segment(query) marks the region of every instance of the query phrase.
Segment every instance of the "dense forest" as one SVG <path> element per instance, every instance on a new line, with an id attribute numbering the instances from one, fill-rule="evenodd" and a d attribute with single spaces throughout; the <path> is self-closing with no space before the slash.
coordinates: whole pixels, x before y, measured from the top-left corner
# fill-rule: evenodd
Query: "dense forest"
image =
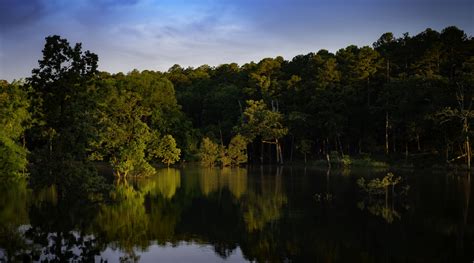
<path id="1" fill-rule="evenodd" d="M 323 160 L 325 164 L 338 163 L 349 165 L 357 160 L 382 160 L 387 162 L 463 164 L 470 168 L 473 109 L 474 57 L 474 39 L 455 27 L 448 27 L 439 32 L 428 29 L 412 37 L 407 33 L 399 37 L 386 32 L 370 47 L 347 46 L 334 54 L 326 50 L 297 56 L 290 60 L 279 57 L 262 59 L 259 63 L 252 62 L 239 66 L 235 62 L 214 67 L 206 65 L 194 68 L 175 65 L 165 72 L 147 70 L 113 74 L 98 71 L 98 55 L 82 49 L 81 44 L 72 45 L 60 36 L 47 36 L 40 63 L 24 81 L 0 81 L 0 168 L 5 178 L 17 178 L 29 173 L 33 184 L 45 182 L 58 185 L 60 191 L 80 179 L 86 189 L 74 188 L 79 192 L 89 189 L 95 190 L 103 179 L 97 172 L 96 162 L 103 162 L 111 165 L 116 176 L 123 177 L 151 174 L 158 163 L 169 166 L 178 162 L 200 162 L 206 166 L 237 166 L 247 163 L 263 163 L 282 164 Z M 53 171 L 71 175 L 65 179 Z"/>

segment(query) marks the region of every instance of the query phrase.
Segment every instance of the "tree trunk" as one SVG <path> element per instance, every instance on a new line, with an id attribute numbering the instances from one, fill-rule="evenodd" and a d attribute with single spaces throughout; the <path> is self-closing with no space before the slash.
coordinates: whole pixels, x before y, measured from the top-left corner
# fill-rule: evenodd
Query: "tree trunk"
<path id="1" fill-rule="evenodd" d="M 367 106 L 369 109 L 370 105 L 370 78 L 367 78 Z"/>
<path id="2" fill-rule="evenodd" d="M 389 119 L 388 110 L 386 113 L 385 134 L 385 152 L 387 156 L 389 152 L 389 136 L 388 132 L 389 126 Z"/>
<path id="3" fill-rule="evenodd" d="M 322 150 L 322 154 L 325 155 L 327 154 L 326 147 L 326 142 L 327 141 L 323 140 Z"/>
<path id="4" fill-rule="evenodd" d="M 326 138 L 326 144 L 325 142 L 326 150 L 326 154 L 329 154 L 331 152 L 329 140 L 330 139 Z"/>
<path id="5" fill-rule="evenodd" d="M 242 105 L 240 101 L 241 100 L 238 100 L 239 108 L 240 109 L 241 121 L 242 125 L 244 122 L 244 117 L 243 112 Z"/>
<path id="6" fill-rule="evenodd" d="M 272 164 L 272 145 L 270 144 L 268 144 L 268 160 L 269 164 Z M 277 155 L 276 162 L 277 163 L 279 162 L 278 157 Z"/>
<path id="7" fill-rule="evenodd" d="M 395 132 L 392 132 L 392 150 L 394 154 L 396 151 L 396 141 Z"/>
<path id="8" fill-rule="evenodd" d="M 469 136 L 468 134 L 469 130 L 469 125 L 467 121 L 467 118 L 464 118 L 464 123 L 463 127 L 466 138 L 465 139 L 465 144 L 466 158 L 467 164 L 469 171 L 471 168 L 471 150 Z"/>
<path id="9" fill-rule="evenodd" d="M 405 142 L 405 159 L 407 162 L 408 158 L 408 144 L 409 143 Z"/>
<path id="10" fill-rule="evenodd" d="M 326 158 L 328 163 L 328 167 L 330 170 L 331 166 L 330 158 L 329 154 L 326 153 Z"/>
<path id="11" fill-rule="evenodd" d="M 466 152 L 467 164 L 469 171 L 471 168 L 471 149 L 470 145 L 469 136 L 466 136 Z"/>
<path id="12" fill-rule="evenodd" d="M 292 135 L 291 145 L 290 156 L 290 161 L 292 164 L 293 160 L 294 144 L 294 135 Z"/>
<path id="13" fill-rule="evenodd" d="M 280 161 L 282 165 L 284 163 L 283 159 L 282 148 L 281 150 L 281 145 L 282 144 L 278 143 L 278 147 L 280 155 Z"/>
<path id="14" fill-rule="evenodd" d="M 387 73 L 386 79 L 387 77 L 387 82 L 390 82 L 390 61 L 391 60 L 387 59 L 387 70 L 386 75 Z"/>
<path id="15" fill-rule="evenodd" d="M 363 153 L 362 152 L 362 148 L 361 147 L 362 143 L 360 138 L 359 137 L 358 146 L 359 150 L 359 154 Z"/>
<path id="16" fill-rule="evenodd" d="M 275 139 L 276 152 L 277 164 L 283 164 L 283 159 L 280 143 L 278 139 Z"/>
<path id="17" fill-rule="evenodd" d="M 422 151 L 421 150 L 420 139 L 420 137 L 418 133 L 416 134 L 417 146 L 418 152 Z"/>
<path id="18" fill-rule="evenodd" d="M 341 153 L 341 156 L 344 156 L 343 146 L 342 145 L 341 140 L 339 135 L 337 135 L 337 139 L 339 144 L 339 148 Z"/>
<path id="19" fill-rule="evenodd" d="M 408 144 L 409 143 L 405 142 L 405 161 L 408 161 Z"/>
<path id="20" fill-rule="evenodd" d="M 446 150 L 445 155 L 447 164 L 449 161 L 449 145 L 450 144 L 446 143 Z"/>
<path id="21" fill-rule="evenodd" d="M 276 160 L 276 164 L 279 164 L 280 160 L 279 159 L 279 152 L 278 145 L 278 141 L 279 140 L 275 139 L 275 148 Z M 270 154 L 271 155 L 272 155 L 271 151 Z M 271 144 L 270 145 L 271 147 Z"/>

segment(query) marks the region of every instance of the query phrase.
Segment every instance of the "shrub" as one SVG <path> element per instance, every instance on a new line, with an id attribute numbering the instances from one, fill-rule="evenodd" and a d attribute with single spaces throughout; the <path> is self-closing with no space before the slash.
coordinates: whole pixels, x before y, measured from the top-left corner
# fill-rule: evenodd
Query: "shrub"
<path id="1" fill-rule="evenodd" d="M 204 166 L 211 167 L 215 166 L 217 159 L 218 161 L 219 155 L 219 146 L 210 139 L 206 137 L 203 139 L 201 143 L 200 152 L 200 158 L 201 162 Z"/>
<path id="2" fill-rule="evenodd" d="M 232 138 L 230 142 L 227 150 L 227 154 L 230 159 L 231 165 L 234 166 L 239 166 L 239 165 L 247 163 L 248 158 L 247 155 L 247 139 L 243 136 L 239 134 L 238 134 Z"/>

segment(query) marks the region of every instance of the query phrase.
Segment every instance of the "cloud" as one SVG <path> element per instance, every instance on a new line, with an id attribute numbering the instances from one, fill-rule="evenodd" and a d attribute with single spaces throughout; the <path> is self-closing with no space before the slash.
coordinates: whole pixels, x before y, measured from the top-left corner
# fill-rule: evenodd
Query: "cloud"
<path id="1" fill-rule="evenodd" d="M 429 27 L 439 30 L 448 25 L 457 25 L 472 35 L 472 4 L 466 0 L 357 0 L 353 1 L 341 0 L 91 0 L 67 1 L 63 0 L 0 0 L 0 55 L 0 78 L 10 79 L 27 76 L 37 64 L 45 37 L 52 34 L 58 34 L 68 39 L 70 43 L 83 42 L 83 48 L 99 54 L 100 69 L 113 72 L 136 69 L 157 69 L 164 70 L 176 63 L 185 66 L 196 66 L 202 64 L 215 65 L 228 62 L 243 63 L 269 56 L 281 55 L 289 59 L 294 55 L 317 51 L 320 47 L 334 51 L 350 44 L 369 45 L 385 32 L 390 31 L 398 35 L 408 31 L 415 34 Z"/>
<path id="2" fill-rule="evenodd" d="M 41 18 L 45 13 L 45 7 L 42 0 L 19 1 L 17 0 L 2 0 L 0 3 L 0 24 L 5 31 L 9 29 L 33 22 Z"/>

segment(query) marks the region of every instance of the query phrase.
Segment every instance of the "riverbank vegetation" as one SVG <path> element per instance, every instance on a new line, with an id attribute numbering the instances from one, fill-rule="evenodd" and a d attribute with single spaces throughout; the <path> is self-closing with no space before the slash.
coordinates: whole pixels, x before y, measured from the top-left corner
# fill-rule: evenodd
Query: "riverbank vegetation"
<path id="1" fill-rule="evenodd" d="M 399 160 L 408 163 L 462 163 L 471 168 L 472 111 L 474 74 L 474 39 L 455 27 L 447 27 L 440 32 L 428 29 L 414 36 L 385 33 L 370 47 L 347 46 L 334 53 L 325 50 L 297 56 L 288 61 L 281 57 L 267 58 L 239 66 L 235 62 L 214 67 L 206 65 L 194 68 L 175 65 L 165 72 L 147 70 L 113 74 L 98 71 L 98 56 L 90 51 L 83 51 L 81 44 L 72 45 L 60 36 L 47 36 L 40 63 L 25 80 L 0 83 L 0 164 L 4 177 L 20 177 L 29 173 L 41 173 L 40 180 L 60 186 L 74 185 L 74 181 L 98 182 L 102 180 L 90 165 L 94 161 L 109 162 L 116 176 L 123 177 L 153 174 L 158 163 L 168 166 L 177 162 L 201 161 L 205 166 L 237 166 L 247 163 L 263 163 L 282 164 L 299 160 L 305 162 L 319 160 L 333 165 L 356 166 L 364 162 L 384 164 Z M 63 178 L 51 170 L 66 170 L 82 166 L 73 178 Z"/>

